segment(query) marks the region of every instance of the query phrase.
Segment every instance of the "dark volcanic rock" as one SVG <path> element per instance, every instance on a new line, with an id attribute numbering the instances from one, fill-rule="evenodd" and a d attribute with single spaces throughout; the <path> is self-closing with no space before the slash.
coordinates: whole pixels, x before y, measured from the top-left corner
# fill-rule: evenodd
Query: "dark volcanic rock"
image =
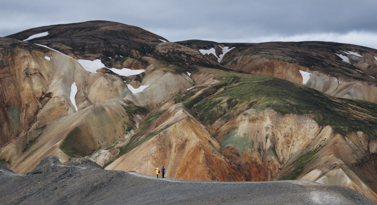
<path id="1" fill-rule="evenodd" d="M 237 67 L 237 65 L 234 61 L 237 57 L 244 56 L 254 56 L 258 55 L 268 59 L 273 59 L 302 66 L 314 71 L 319 71 L 333 77 L 350 80 L 356 80 L 367 81 L 376 85 L 377 81 L 369 76 L 369 75 L 377 77 L 377 64 L 371 62 L 368 68 L 362 71 L 366 74 L 355 72 L 358 68 L 351 64 L 345 62 L 338 56 L 336 54 L 348 55 L 346 52 L 352 51 L 361 54 L 369 62 L 375 56 L 377 56 L 377 50 L 371 48 L 349 44 L 336 43 L 332 42 L 321 42 L 317 41 L 307 42 L 277 42 L 255 43 L 218 43 L 210 41 L 192 40 L 175 42 L 197 50 L 204 49 L 217 48 L 218 45 L 221 45 L 235 48 L 225 55 L 221 63 L 224 67 L 239 71 L 240 70 L 244 69 L 244 67 Z M 353 56 L 354 58 L 358 58 L 357 56 Z"/>
<path id="2" fill-rule="evenodd" d="M 0 164 L 0 171 L 6 173 L 15 173 L 13 171 L 9 169 L 1 163 Z"/>
<path id="3" fill-rule="evenodd" d="M 223 67 L 201 55 L 199 52 L 193 53 L 194 50 L 172 43 L 168 43 L 158 47 L 158 44 L 169 41 L 158 35 L 137 27 L 120 23 L 105 21 L 88 21 L 88 22 L 69 24 L 53 25 L 30 29 L 6 37 L 21 40 L 27 39 L 31 35 L 48 32 L 47 36 L 31 39 L 29 42 L 48 46 L 73 57 L 80 59 L 100 59 L 106 66 L 110 67 L 117 66 L 113 64 L 123 63 L 129 57 L 140 60 L 144 56 L 150 56 L 180 66 L 187 68 L 194 65 L 223 68 Z"/>
<path id="4" fill-rule="evenodd" d="M 1 204 L 154 204 L 158 203 L 169 204 L 375 204 L 355 191 L 341 186 L 330 186 L 304 181 L 267 182 L 259 183 L 235 182 L 184 181 L 170 178 L 160 179 L 131 172 L 127 173 L 120 171 L 106 171 L 87 159 L 74 159 L 65 163 L 60 163 L 57 157 L 46 157 L 33 171 L 25 175 L 18 175 L 0 167 L 0 198 Z"/>
<path id="5" fill-rule="evenodd" d="M 135 58 L 139 58 L 143 55 L 153 52 L 155 45 L 161 42 L 168 41 L 167 39 L 135 26 L 128 25 L 114 22 L 104 21 L 88 21 L 88 22 L 69 24 L 53 25 L 30 29 L 6 37 L 22 40 L 26 39 L 32 35 L 44 32 L 48 32 L 48 35 L 43 37 L 32 39 L 30 42 L 46 45 L 64 53 L 78 58 L 91 59 L 101 58 L 101 60 L 105 63 L 108 57 L 114 57 L 117 55 L 127 56 Z"/>

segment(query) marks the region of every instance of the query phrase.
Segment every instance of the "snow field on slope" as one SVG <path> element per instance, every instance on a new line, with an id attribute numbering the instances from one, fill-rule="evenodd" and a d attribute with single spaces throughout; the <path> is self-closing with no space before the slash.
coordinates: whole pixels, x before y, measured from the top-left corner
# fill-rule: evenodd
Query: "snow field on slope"
<path id="1" fill-rule="evenodd" d="M 306 84 L 310 78 L 312 74 L 311 73 L 300 70 L 298 71 L 301 73 L 303 80 L 303 84 Z"/>
<path id="2" fill-rule="evenodd" d="M 374 57 L 377 62 L 377 57 L 375 55 Z"/>
<path id="3" fill-rule="evenodd" d="M 126 84 L 128 88 L 133 94 L 141 92 L 149 86 L 150 85 L 142 85 L 138 88 L 135 89 L 132 85 L 128 84 Z"/>
<path id="4" fill-rule="evenodd" d="M 102 60 L 98 59 L 91 61 L 92 60 L 79 59 L 78 62 L 82 65 L 85 70 L 90 72 L 92 73 L 96 73 L 96 70 L 102 68 L 107 68 L 101 61 Z M 143 69 L 137 70 L 133 70 L 126 68 L 120 69 L 112 68 L 108 68 L 110 70 L 119 75 L 124 76 L 128 76 L 137 75 L 144 72 L 146 71 Z"/>
<path id="5" fill-rule="evenodd" d="M 96 73 L 96 70 L 102 68 L 106 66 L 101 62 L 101 60 L 100 59 L 92 60 L 94 61 L 82 59 L 78 59 L 79 65 L 80 63 L 82 67 L 87 71 L 92 73 Z"/>
<path id="6" fill-rule="evenodd" d="M 35 43 L 35 45 L 46 48 L 59 53 L 70 58 L 71 58 L 71 57 L 59 51 L 49 47 L 45 45 Z"/>
<path id="7" fill-rule="evenodd" d="M 96 73 L 96 70 L 105 67 L 106 69 L 106 66 L 102 63 L 100 59 L 98 59 L 91 61 L 92 60 L 79 59 L 78 62 L 82 65 L 85 70 L 90 72 L 92 73 Z M 143 69 L 137 70 L 133 70 L 126 68 L 121 69 L 111 68 L 107 68 L 110 70 L 119 75 L 124 76 L 128 76 L 137 75 L 142 73 L 146 71 Z M 138 88 L 135 89 L 132 85 L 128 84 L 126 84 L 128 89 L 134 94 L 137 93 L 141 92 L 146 88 L 150 85 L 142 85 Z"/>
<path id="8" fill-rule="evenodd" d="M 222 54 L 219 55 L 218 61 L 219 63 L 222 62 L 223 58 L 225 55 L 227 53 L 235 47 L 229 48 L 228 46 L 224 46 L 224 47 L 219 46 L 221 49 L 222 47 Z"/>
<path id="9" fill-rule="evenodd" d="M 110 68 L 110 70 L 119 75 L 124 76 L 128 76 L 137 75 L 142 73 L 146 71 L 144 69 L 136 70 L 132 70 L 127 68 L 119 69 L 114 68 Z"/>
<path id="10" fill-rule="evenodd" d="M 94 61 L 83 59 L 78 59 L 78 61 L 83 68 L 87 71 L 92 73 L 96 73 L 96 70 L 104 67 L 107 68 L 103 63 L 102 63 L 100 59 L 92 60 Z M 108 68 L 109 69 L 115 73 L 122 76 L 128 76 L 137 75 L 144 72 L 146 71 L 143 69 L 137 70 L 133 70 L 126 68 L 120 69 L 112 68 Z M 47 48 L 51 50 L 59 53 L 69 57 L 71 58 L 71 57 L 59 51 L 49 47 L 45 45 L 39 44 L 34 44 L 36 45 Z M 51 59 L 47 56 L 45 56 L 46 60 L 47 60 Z"/>
<path id="11" fill-rule="evenodd" d="M 215 50 L 215 48 L 211 48 L 209 49 L 199 49 L 200 53 L 202 53 L 204 55 L 209 54 L 207 55 L 212 54 L 216 57 L 217 57 Z"/>
<path id="12" fill-rule="evenodd" d="M 222 50 L 222 55 L 221 53 L 218 57 L 216 54 L 215 48 L 205 49 L 199 49 L 200 53 L 204 54 L 202 55 L 209 54 L 207 55 L 212 54 L 217 58 L 219 64 L 222 60 L 226 53 L 227 53 L 235 47 L 229 48 L 228 46 L 224 46 L 224 47 L 219 46 Z"/>
<path id="13" fill-rule="evenodd" d="M 193 87 L 188 88 L 187 91 L 192 89 L 196 86 L 191 86 Z"/>
<path id="14" fill-rule="evenodd" d="M 353 55 L 360 57 L 364 57 L 362 56 L 358 53 L 350 51 L 346 52 L 348 51 L 344 51 L 345 53 Z"/>
<path id="15" fill-rule="evenodd" d="M 79 64 L 87 71 L 92 73 L 96 73 L 96 70 L 104 67 L 107 68 L 104 64 L 102 63 L 100 59 L 92 60 L 94 61 L 82 59 L 78 59 Z M 112 68 L 108 68 L 115 73 L 122 76 L 128 76 L 137 75 L 144 72 L 146 71 L 143 69 L 137 70 L 133 70 L 126 68 L 120 69 Z M 77 92 L 77 88 L 75 84 L 76 83 L 72 83 L 70 98 L 77 111 L 77 107 L 75 101 L 75 96 Z M 146 88 L 150 85 L 143 85 L 136 89 L 131 86 L 132 85 L 126 84 L 128 88 L 133 94 L 136 93 L 141 92 Z M 34 44 L 36 45 L 47 48 L 53 51 L 57 52 L 66 56 L 71 57 L 61 52 L 44 45 L 40 44 Z M 50 57 L 46 56 L 45 57 L 46 60 L 50 60 Z M 75 89 L 75 93 L 73 95 L 72 91 L 72 88 Z"/>
<path id="16" fill-rule="evenodd" d="M 77 93 L 77 87 L 74 81 L 71 86 L 70 99 L 75 108 L 76 112 L 78 110 L 75 99 L 75 97 Z"/>
<path id="17" fill-rule="evenodd" d="M 37 38 L 43 37 L 48 35 L 49 34 L 47 30 L 46 32 L 44 32 L 36 34 L 30 36 L 26 39 L 22 40 L 24 41 L 27 41 Z"/>
<path id="18" fill-rule="evenodd" d="M 344 61 L 348 63 L 350 63 L 349 59 L 348 57 L 341 54 L 335 54 L 338 56 Z M 358 53 L 351 51 L 345 51 L 343 52 L 350 55 L 354 55 L 360 57 L 364 57 L 362 56 Z M 375 56 L 376 60 L 377 60 L 377 59 Z"/>
<path id="19" fill-rule="evenodd" d="M 348 57 L 341 54 L 335 54 L 338 56 L 344 61 L 348 63 L 350 63 L 349 58 Z"/>

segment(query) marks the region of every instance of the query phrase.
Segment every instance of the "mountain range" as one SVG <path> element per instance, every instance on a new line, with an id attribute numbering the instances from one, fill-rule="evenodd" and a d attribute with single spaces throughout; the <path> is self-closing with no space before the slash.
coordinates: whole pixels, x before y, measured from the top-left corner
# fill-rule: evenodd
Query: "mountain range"
<path id="1" fill-rule="evenodd" d="M 351 188 L 377 203 L 377 105 L 377 50 L 361 46 L 329 42 L 278 42 L 256 43 L 227 43 L 199 40 L 170 42 L 165 38 L 135 26 L 105 21 L 89 21 L 80 23 L 54 25 L 34 28 L 0 38 L 0 117 L 0 161 L 2 165 L 2 178 L 10 180 L 19 175 L 30 176 L 34 173 L 47 175 L 62 166 L 72 166 L 74 160 L 97 163 L 94 167 L 104 173 L 118 173 L 109 170 L 127 171 L 127 178 L 149 175 L 155 176 L 155 167 L 166 166 L 166 177 L 184 180 L 238 182 L 240 190 L 250 182 L 291 180 L 316 186 L 341 185 Z M 11 195 L 13 202 L 21 203 L 20 197 Z M 49 160 L 54 168 L 41 166 Z M 201 188 L 204 192 L 210 185 L 201 184 Z M 224 193 L 225 188 L 219 186 L 219 192 Z M 44 171 L 35 171 L 44 167 Z M 179 203 L 173 200 L 169 203 Z"/>

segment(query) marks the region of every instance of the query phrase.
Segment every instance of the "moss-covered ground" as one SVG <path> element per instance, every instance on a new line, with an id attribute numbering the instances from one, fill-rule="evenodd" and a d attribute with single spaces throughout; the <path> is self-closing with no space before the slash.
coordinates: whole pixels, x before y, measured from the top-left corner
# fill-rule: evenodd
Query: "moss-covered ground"
<path id="1" fill-rule="evenodd" d="M 131 139 L 130 141 L 134 141 L 124 146 L 119 148 L 120 149 L 120 153 L 118 154 L 118 158 L 119 157 L 127 153 L 136 147 L 155 136 L 163 130 L 159 130 L 159 131 L 149 133 L 143 138 L 137 141 Z M 135 135 L 134 137 L 136 137 Z"/>
<path id="2" fill-rule="evenodd" d="M 128 115 L 131 116 L 134 114 L 146 114 L 150 111 L 147 108 L 133 105 L 131 106 L 123 106 L 123 107 Z"/>
<path id="3" fill-rule="evenodd" d="M 245 134 L 245 132 L 243 136 L 237 136 L 237 135 L 236 131 L 234 131 L 230 133 L 229 134 L 225 140 L 221 143 L 221 147 L 224 148 L 228 145 L 231 145 L 235 147 L 241 153 L 246 152 L 244 151 L 248 148 L 253 148 L 254 146 L 254 141 L 249 138 L 250 137 Z"/>
<path id="4" fill-rule="evenodd" d="M 141 131 L 145 131 L 145 130 L 149 129 L 153 121 L 159 118 L 166 110 L 162 110 L 160 111 L 159 111 L 152 113 L 144 120 L 140 123 L 140 129 Z"/>
<path id="5" fill-rule="evenodd" d="M 303 172 L 306 165 L 311 163 L 314 159 L 315 161 L 315 156 L 323 147 L 320 146 L 313 150 L 311 150 L 302 155 L 289 165 L 292 166 L 293 166 L 293 170 L 286 175 L 281 178 L 281 179 L 286 180 L 293 180 L 298 178 Z"/>
<path id="6" fill-rule="evenodd" d="M 71 157 L 78 157 L 79 155 L 79 150 L 76 149 L 74 145 L 74 140 L 76 136 L 81 134 L 81 130 L 77 127 L 76 127 L 69 133 L 63 142 L 60 148 L 64 153 Z"/>
<path id="7" fill-rule="evenodd" d="M 143 143 L 148 140 L 155 136 L 166 128 L 148 133 L 147 132 L 148 130 L 155 120 L 156 120 L 167 110 L 159 110 L 161 111 L 157 111 L 150 113 L 148 117 L 147 117 L 141 122 L 137 133 L 131 137 L 130 142 L 125 145 L 119 148 L 120 151 L 116 158 L 108 162 L 103 166 L 105 167 L 112 163 L 115 159 L 120 157 Z"/>

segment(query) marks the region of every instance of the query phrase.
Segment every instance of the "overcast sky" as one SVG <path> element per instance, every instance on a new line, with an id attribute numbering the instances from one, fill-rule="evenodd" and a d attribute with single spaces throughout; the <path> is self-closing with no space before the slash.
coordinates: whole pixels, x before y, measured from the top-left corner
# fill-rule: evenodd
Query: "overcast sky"
<path id="1" fill-rule="evenodd" d="M 64 23 L 72 23 L 93 20 L 109 20 L 137 26 L 162 36 L 171 41 L 194 39 L 211 40 L 221 42 L 255 42 L 278 41 L 307 41 L 311 40 L 330 41 L 361 45 L 377 49 L 377 0 L 244 0 L 139 0 L 63 0 L 59 1 L 45 0 L 0 0 L 0 36 L 4 36 L 35 27 Z"/>

